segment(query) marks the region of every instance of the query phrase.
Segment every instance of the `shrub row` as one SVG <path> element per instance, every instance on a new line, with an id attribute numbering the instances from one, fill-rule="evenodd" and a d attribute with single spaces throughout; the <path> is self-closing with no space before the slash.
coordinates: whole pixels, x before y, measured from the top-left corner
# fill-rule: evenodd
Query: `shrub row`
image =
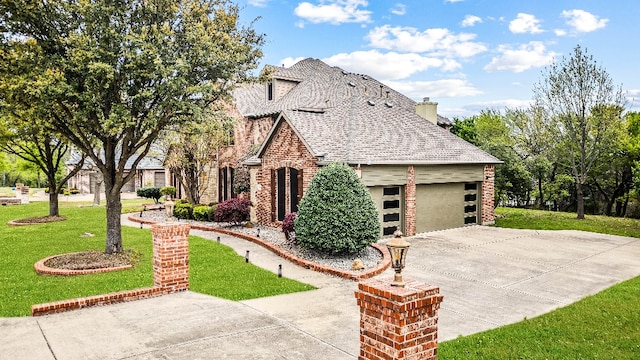
<path id="1" fill-rule="evenodd" d="M 184 200 L 179 200 L 175 202 L 174 212 L 174 216 L 179 219 L 192 219 L 198 221 L 205 221 L 228 222 L 236 224 L 240 223 L 249 219 L 251 202 L 245 199 L 230 199 L 219 204 L 201 205 L 193 205 Z"/>

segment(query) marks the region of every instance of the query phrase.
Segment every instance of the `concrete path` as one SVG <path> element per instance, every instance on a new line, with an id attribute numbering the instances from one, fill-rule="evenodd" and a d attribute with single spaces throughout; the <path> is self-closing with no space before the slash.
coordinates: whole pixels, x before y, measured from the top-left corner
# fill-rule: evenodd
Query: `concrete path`
<path id="1" fill-rule="evenodd" d="M 358 354 L 359 315 L 353 294 L 357 283 L 321 274 L 296 266 L 252 243 L 222 235 L 221 242 L 231 246 L 242 256 L 249 250 L 252 262 L 276 273 L 278 264 L 283 264 L 285 276 L 315 285 L 318 290 L 239 302 L 233 302 L 189 292 L 140 301 L 34 318 L 0 318 L 0 359 L 272 359 L 356 359 Z M 445 298 L 440 311 L 439 329 L 441 341 L 493 328 L 542 314 L 590 295 L 621 281 L 640 275 L 640 239 L 571 231 L 533 231 L 475 226 L 423 234 L 412 238 L 404 276 L 439 286 Z M 218 234 L 193 231 L 194 235 L 216 238 Z M 392 277 L 390 269 L 380 277 Z"/>

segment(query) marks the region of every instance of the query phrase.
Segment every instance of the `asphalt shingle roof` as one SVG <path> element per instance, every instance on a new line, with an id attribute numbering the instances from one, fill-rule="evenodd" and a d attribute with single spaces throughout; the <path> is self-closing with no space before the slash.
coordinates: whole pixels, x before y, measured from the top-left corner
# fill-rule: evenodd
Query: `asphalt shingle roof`
<path id="1" fill-rule="evenodd" d="M 299 83 L 279 100 L 266 101 L 265 85 L 255 84 L 235 91 L 236 105 L 243 115 L 250 118 L 281 114 L 279 121 L 287 121 L 302 138 L 313 154 L 326 162 L 343 161 L 354 164 L 446 164 L 475 163 L 501 163 L 498 159 L 416 114 L 414 101 L 366 75 L 348 73 L 337 67 L 331 67 L 317 59 L 305 59 L 289 68 L 275 68 L 273 78 L 301 79 Z"/>

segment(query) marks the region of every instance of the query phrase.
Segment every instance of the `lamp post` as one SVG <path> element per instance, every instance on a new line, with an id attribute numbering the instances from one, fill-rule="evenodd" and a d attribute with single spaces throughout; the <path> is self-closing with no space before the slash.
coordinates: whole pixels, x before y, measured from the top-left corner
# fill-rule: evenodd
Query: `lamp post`
<path id="1" fill-rule="evenodd" d="M 402 238 L 402 233 L 400 230 L 396 230 L 392 239 L 388 241 L 386 245 L 390 253 L 392 262 L 391 265 L 395 272 L 394 279 L 390 286 L 405 287 L 401 272 L 405 265 L 406 256 L 408 249 L 410 245 L 407 241 Z"/>

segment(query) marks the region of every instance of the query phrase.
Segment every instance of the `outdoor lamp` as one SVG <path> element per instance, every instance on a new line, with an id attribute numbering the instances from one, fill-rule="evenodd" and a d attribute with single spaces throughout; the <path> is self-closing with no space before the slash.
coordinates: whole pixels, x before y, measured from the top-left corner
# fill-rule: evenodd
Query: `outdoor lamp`
<path id="1" fill-rule="evenodd" d="M 405 261 L 407 252 L 410 245 L 407 241 L 402 238 L 402 232 L 398 230 L 393 233 L 394 237 L 386 243 L 388 249 L 391 256 L 392 263 L 390 264 L 395 271 L 394 281 L 391 284 L 391 286 L 405 287 L 401 272 L 405 265 Z"/>

